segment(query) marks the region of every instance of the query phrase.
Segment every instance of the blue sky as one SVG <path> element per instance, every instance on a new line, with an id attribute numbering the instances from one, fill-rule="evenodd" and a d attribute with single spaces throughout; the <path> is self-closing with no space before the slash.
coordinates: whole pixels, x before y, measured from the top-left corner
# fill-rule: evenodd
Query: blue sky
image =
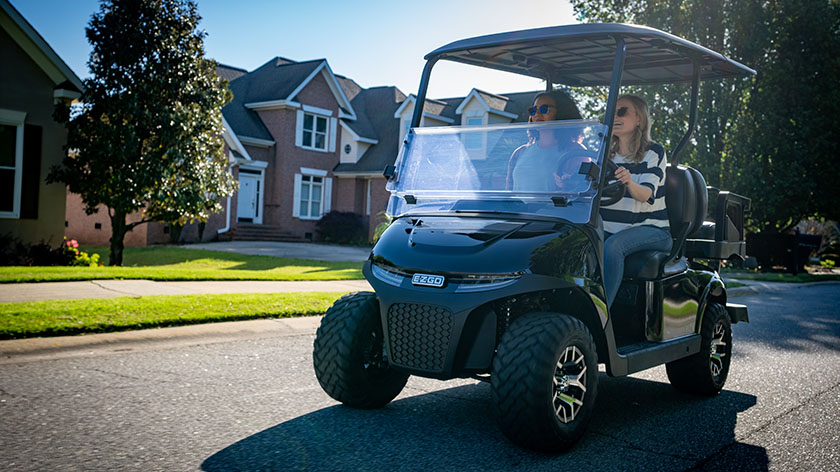
<path id="1" fill-rule="evenodd" d="M 405 93 L 416 93 L 425 54 L 449 42 L 469 37 L 514 30 L 573 23 L 572 9 L 566 0 L 421 0 L 416 2 L 386 1 L 311 0 L 307 1 L 269 0 L 198 0 L 199 12 L 203 18 L 201 26 L 208 34 L 205 45 L 207 56 L 226 64 L 252 70 L 275 56 L 281 56 L 300 61 L 326 57 L 333 72 L 355 79 L 361 86 L 395 85 Z M 90 48 L 83 33 L 92 13 L 99 9 L 98 0 L 9 0 L 69 66 L 82 78 L 88 77 L 86 63 Z M 464 96 L 473 86 L 492 92 L 500 93 L 543 88 L 540 82 L 503 73 L 489 73 L 462 65 L 439 63 L 433 73 L 429 93 L 430 97 Z"/>

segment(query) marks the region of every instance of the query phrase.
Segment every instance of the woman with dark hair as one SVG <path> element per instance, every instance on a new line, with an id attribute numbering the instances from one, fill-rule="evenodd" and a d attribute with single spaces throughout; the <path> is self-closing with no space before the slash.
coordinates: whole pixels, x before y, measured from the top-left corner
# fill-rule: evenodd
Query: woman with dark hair
<path id="1" fill-rule="evenodd" d="M 556 166 L 559 157 L 558 148 L 566 148 L 569 143 L 561 136 L 554 132 L 542 133 L 538 130 L 528 130 L 529 142 L 515 150 L 512 154 L 509 161 L 506 182 L 506 188 L 513 190 L 546 191 L 556 190 L 556 175 L 547 174 L 545 170 Z M 528 122 L 542 122 L 558 120 L 570 120 L 582 118 L 573 99 L 563 90 L 553 90 L 539 93 L 536 95 L 532 106 L 529 110 Z"/>
<path id="2" fill-rule="evenodd" d="M 618 166 L 614 176 L 626 186 L 626 196 L 615 204 L 601 208 L 600 214 L 604 223 L 605 238 L 604 253 L 604 269 L 605 287 L 608 303 L 612 305 L 623 277 L 625 258 L 630 254 L 644 250 L 670 251 L 673 242 L 669 229 L 669 222 L 665 204 L 665 180 L 667 162 L 663 146 L 651 141 L 649 108 L 644 99 L 633 95 L 622 95 L 617 102 L 609 156 Z"/>

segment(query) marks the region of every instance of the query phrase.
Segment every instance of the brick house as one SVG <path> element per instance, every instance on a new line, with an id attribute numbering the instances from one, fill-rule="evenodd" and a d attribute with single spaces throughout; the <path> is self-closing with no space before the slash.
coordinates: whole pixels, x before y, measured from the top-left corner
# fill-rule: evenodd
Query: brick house
<path id="1" fill-rule="evenodd" d="M 66 143 L 66 131 L 62 124 L 52 119 L 56 101 L 72 101 L 80 97 L 83 86 L 82 82 L 33 28 L 7 0 L 0 0 L 0 108 L 0 235 L 11 235 L 26 243 L 46 242 L 54 246 L 60 243 L 64 235 L 65 207 L 65 187 L 59 184 L 46 184 L 45 179 L 50 167 L 60 163 L 64 154 L 63 148 Z"/>
<path id="2" fill-rule="evenodd" d="M 241 188 L 230 204 L 230 227 L 220 229 L 234 238 L 261 237 L 269 239 L 311 239 L 315 233 L 315 222 L 331 210 L 360 214 L 370 236 L 380 221 L 389 196 L 382 173 L 385 166 L 393 163 L 411 120 L 415 99 L 392 86 L 362 88 L 351 79 L 333 73 L 326 60 L 297 62 L 277 57 L 250 73 L 228 68 L 233 78 L 230 86 L 235 98 L 222 112 L 230 129 L 232 167 Z M 496 95 L 473 89 L 467 96 L 427 101 L 420 126 L 481 125 L 523 120 L 536 92 Z"/>
<path id="3" fill-rule="evenodd" d="M 363 88 L 351 79 L 333 73 L 326 59 L 299 62 L 276 56 L 252 72 L 226 65 L 218 65 L 217 72 L 229 81 L 234 98 L 223 110 L 225 152 L 229 157 L 230 171 L 239 184 L 238 193 L 222 202 L 226 211 L 212 217 L 206 224 L 202 239 L 254 239 L 288 241 L 316 240 L 316 222 L 332 210 L 359 214 L 371 237 L 389 198 L 382 173 L 385 166 L 393 163 L 412 116 L 415 98 L 392 86 Z M 427 101 L 420 126 L 481 125 L 524 120 L 535 92 L 496 95 L 473 89 L 467 96 Z M 80 204 L 73 216 L 68 209 L 68 237 L 74 224 L 86 225 L 86 235 L 73 231 L 73 237 L 87 243 L 106 244 L 110 234 L 107 218 L 99 218 L 99 239 L 92 241 L 90 217 L 83 216 Z M 146 224 L 126 236 L 126 245 L 144 245 L 169 241 L 162 224 Z M 189 242 L 197 239 L 197 224 L 184 227 L 182 239 Z"/>

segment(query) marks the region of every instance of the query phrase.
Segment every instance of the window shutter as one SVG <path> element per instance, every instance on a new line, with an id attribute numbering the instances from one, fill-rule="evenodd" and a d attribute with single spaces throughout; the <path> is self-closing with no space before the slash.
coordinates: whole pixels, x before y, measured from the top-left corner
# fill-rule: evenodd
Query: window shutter
<path id="1" fill-rule="evenodd" d="M 302 146 L 303 126 L 303 116 L 304 114 L 302 110 L 297 110 L 296 115 L 296 127 L 295 144 L 298 148 Z"/>
<path id="2" fill-rule="evenodd" d="M 300 198 L 302 179 L 302 174 L 295 174 L 294 177 L 293 203 L 293 217 L 300 217 Z"/>
<path id="3" fill-rule="evenodd" d="M 38 219 L 38 214 L 39 193 L 41 181 L 41 163 L 42 155 L 41 151 L 42 133 L 42 126 L 27 124 L 24 127 L 23 154 L 23 162 L 20 211 L 20 218 L 33 219 Z"/>
<path id="4" fill-rule="evenodd" d="M 335 152 L 336 148 L 337 140 L 337 119 L 331 116 L 329 123 L 328 135 L 329 143 L 329 152 Z"/>
<path id="5" fill-rule="evenodd" d="M 326 214 L 330 212 L 331 210 L 332 186 L 332 178 L 325 178 L 324 190 L 323 207 L 323 213 Z"/>

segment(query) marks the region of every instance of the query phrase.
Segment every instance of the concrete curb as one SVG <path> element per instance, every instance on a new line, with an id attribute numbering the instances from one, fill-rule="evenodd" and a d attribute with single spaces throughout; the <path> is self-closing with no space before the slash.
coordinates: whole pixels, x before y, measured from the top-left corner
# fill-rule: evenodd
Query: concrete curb
<path id="1" fill-rule="evenodd" d="M 201 324 L 186 326 L 70 336 L 8 340 L 0 341 L 0 365 L 23 363 L 45 360 L 85 357 L 112 353 L 135 352 L 232 341 L 246 339 L 281 338 L 295 336 L 314 335 L 319 326 L 322 317 L 318 316 L 271 319 Z"/>

